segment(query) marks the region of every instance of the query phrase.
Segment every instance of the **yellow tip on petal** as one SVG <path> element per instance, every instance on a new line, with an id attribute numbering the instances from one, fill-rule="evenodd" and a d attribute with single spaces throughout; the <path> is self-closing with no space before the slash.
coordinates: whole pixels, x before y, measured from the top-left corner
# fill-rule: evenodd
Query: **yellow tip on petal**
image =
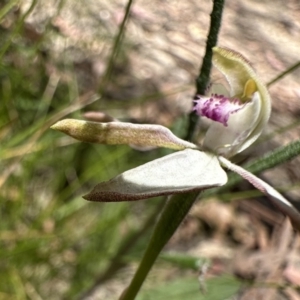
<path id="1" fill-rule="evenodd" d="M 244 92 L 242 96 L 242 100 L 244 99 L 248 100 L 246 99 L 251 99 L 253 95 L 257 90 L 257 86 L 254 80 L 253 79 L 249 79 L 246 83 L 244 88 Z"/>

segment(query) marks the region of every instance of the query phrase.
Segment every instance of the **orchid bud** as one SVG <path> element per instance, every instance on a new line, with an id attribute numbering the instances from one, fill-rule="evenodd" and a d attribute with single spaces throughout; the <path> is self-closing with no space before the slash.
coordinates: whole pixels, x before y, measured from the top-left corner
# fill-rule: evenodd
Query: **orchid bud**
<path id="1" fill-rule="evenodd" d="M 219 84 L 210 86 L 207 96 L 198 96 L 194 109 L 198 115 L 207 117 L 213 121 L 208 130 L 205 137 L 203 146 L 217 154 L 230 157 L 246 149 L 258 138 L 268 121 L 271 113 L 271 103 L 269 94 L 266 87 L 260 80 L 247 60 L 235 51 L 224 48 L 213 47 L 213 64 L 225 77 L 230 87 L 230 91 L 227 91 L 225 87 Z"/>

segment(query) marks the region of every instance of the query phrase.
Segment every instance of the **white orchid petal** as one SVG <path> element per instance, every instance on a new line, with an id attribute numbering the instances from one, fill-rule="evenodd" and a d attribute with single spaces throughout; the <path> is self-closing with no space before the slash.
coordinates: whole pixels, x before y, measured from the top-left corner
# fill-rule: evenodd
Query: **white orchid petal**
<path id="1" fill-rule="evenodd" d="M 230 97 L 230 94 L 226 87 L 222 84 L 216 83 L 212 84 L 211 84 L 208 89 L 207 95 L 215 94 L 220 95 L 222 95 L 226 97 Z"/>

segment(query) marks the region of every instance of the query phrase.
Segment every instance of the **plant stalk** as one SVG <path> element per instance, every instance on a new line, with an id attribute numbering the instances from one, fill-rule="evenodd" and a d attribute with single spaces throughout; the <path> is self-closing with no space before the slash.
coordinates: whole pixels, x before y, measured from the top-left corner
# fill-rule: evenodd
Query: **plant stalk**
<path id="1" fill-rule="evenodd" d="M 210 73 L 212 65 L 212 57 L 213 55 L 212 48 L 217 45 L 218 34 L 221 26 L 223 8 L 225 0 L 215 0 L 213 6 L 211 17 L 210 27 L 207 39 L 205 54 L 203 60 L 199 75 L 196 80 L 196 95 L 204 95 L 210 80 Z M 189 115 L 189 125 L 187 134 L 185 140 L 191 141 L 195 132 L 196 125 L 197 127 L 199 117 L 192 111 Z"/>

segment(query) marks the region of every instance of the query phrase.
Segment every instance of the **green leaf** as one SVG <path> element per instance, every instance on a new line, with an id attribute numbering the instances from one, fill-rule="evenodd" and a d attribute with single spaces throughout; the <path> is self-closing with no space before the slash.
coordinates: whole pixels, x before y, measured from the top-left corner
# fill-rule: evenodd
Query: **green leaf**
<path id="1" fill-rule="evenodd" d="M 225 276 L 214 278 L 206 281 L 207 291 L 205 294 L 200 291 L 200 286 L 199 282 L 196 277 L 178 279 L 158 286 L 152 289 L 142 291 L 137 297 L 137 300 L 163 300 L 167 299 L 178 300 L 186 299 L 191 300 L 222 300 L 227 299 L 231 297 L 237 292 L 240 287 L 241 283 L 233 277 Z"/>
<path id="2" fill-rule="evenodd" d="M 191 149 L 187 149 L 166 156 L 125 172 L 110 180 L 99 184 L 88 194 L 83 197 L 87 200 L 104 202 L 123 201 L 138 200 L 161 195 L 166 195 L 184 193 L 194 191 L 198 191 L 209 188 L 224 185 L 227 181 L 227 176 L 225 172 L 220 166 L 217 158 L 211 154 Z"/>
<path id="3" fill-rule="evenodd" d="M 200 267 L 205 264 L 210 264 L 210 260 L 206 258 L 201 257 L 197 257 L 180 253 L 176 253 L 170 252 L 172 253 L 164 253 L 160 254 L 159 259 L 163 261 L 168 262 L 180 268 L 185 269 L 195 270 L 199 270 Z"/>

